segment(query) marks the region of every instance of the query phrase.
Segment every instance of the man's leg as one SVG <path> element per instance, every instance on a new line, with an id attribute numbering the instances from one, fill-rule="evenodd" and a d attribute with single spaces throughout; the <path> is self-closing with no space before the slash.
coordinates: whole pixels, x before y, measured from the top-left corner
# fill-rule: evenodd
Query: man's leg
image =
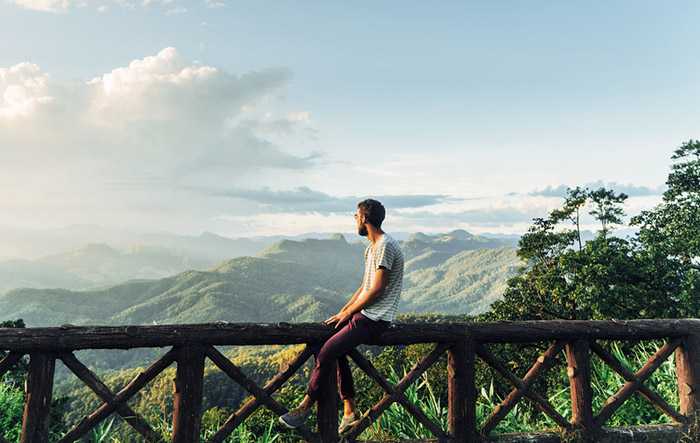
<path id="1" fill-rule="evenodd" d="M 356 406 L 354 401 L 355 395 L 352 373 L 349 364 L 347 355 L 343 355 L 338 358 L 337 375 L 338 373 L 338 385 L 340 396 L 343 401 L 344 409 L 344 416 L 352 416 L 356 411 Z"/>
<path id="2" fill-rule="evenodd" d="M 345 355 L 356 346 L 364 342 L 368 342 L 372 335 L 381 332 L 384 328 L 377 329 L 376 324 L 361 314 L 357 312 L 341 329 L 327 340 L 320 348 L 316 354 L 316 362 L 311 375 L 306 395 L 299 405 L 279 419 L 288 426 L 294 427 L 301 423 L 308 414 L 313 404 L 319 397 L 322 381 L 328 376 L 332 364 L 337 362 L 339 357 Z M 354 411 L 354 402 L 350 400 L 349 408 Z M 294 426 L 289 425 L 288 420 L 294 421 Z"/>
<path id="3" fill-rule="evenodd" d="M 354 348 L 358 345 L 366 341 L 370 338 L 371 331 L 361 322 L 357 321 L 363 317 L 357 312 L 340 331 L 335 334 L 326 341 L 319 351 L 316 359 L 316 363 L 312 372 L 310 381 L 307 392 L 312 401 L 317 399 L 320 394 L 320 390 L 322 382 L 329 375 L 329 371 L 333 363 L 338 361 L 339 357 L 346 355 Z M 347 369 L 349 373 L 349 366 L 346 365 Z"/>

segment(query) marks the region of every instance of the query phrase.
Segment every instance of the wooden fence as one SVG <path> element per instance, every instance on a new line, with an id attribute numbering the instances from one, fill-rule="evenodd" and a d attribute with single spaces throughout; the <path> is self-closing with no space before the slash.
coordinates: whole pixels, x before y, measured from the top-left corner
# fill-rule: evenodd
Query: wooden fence
<path id="1" fill-rule="evenodd" d="M 679 436 L 689 419 L 700 407 L 700 319 L 621 321 L 548 321 L 428 324 L 420 323 L 396 323 L 370 344 L 383 346 L 434 343 L 433 348 L 394 386 L 358 351 L 350 353 L 352 360 L 386 392 L 344 438 L 352 442 L 393 403 L 398 403 L 430 431 L 438 442 L 472 442 L 495 438 L 504 441 L 520 441 L 518 436 L 493 437 L 492 430 L 524 396 L 563 429 L 596 441 L 605 441 L 606 435 L 621 435 L 617 441 L 670 441 L 668 435 Z M 146 441 L 160 441 L 160 437 L 143 418 L 128 406 L 127 401 L 171 364 L 176 364 L 172 441 L 177 443 L 200 442 L 203 373 L 206 358 L 252 395 L 211 438 L 210 442 L 222 442 L 240 424 L 262 405 L 280 416 L 288 410 L 272 396 L 313 354 L 313 349 L 333 332 L 331 328 L 318 324 L 242 324 L 219 323 L 215 324 L 111 327 L 0 328 L 0 350 L 10 351 L 0 363 L 0 376 L 17 364 L 24 355 L 30 355 L 21 441 L 25 443 L 47 443 L 55 363 L 59 359 L 102 400 L 102 404 L 63 436 L 59 442 L 70 442 L 82 439 L 104 419 L 116 412 Z M 168 351 L 117 392 L 113 392 L 88 368 L 75 357 L 74 351 L 88 349 L 130 349 L 144 347 L 170 347 Z M 306 343 L 306 347 L 279 372 L 261 387 L 214 347 L 226 345 L 299 344 Z M 405 390 L 445 353 L 447 353 L 448 423 L 446 430 L 434 422 L 406 397 Z M 635 393 L 639 393 L 670 417 L 675 424 L 646 429 L 609 429 L 604 426 L 617 409 Z M 512 384 L 512 390 L 488 417 L 477 423 L 476 410 L 475 362 L 478 357 Z M 540 394 L 531 389 L 535 380 L 554 365 L 560 352 L 565 355 L 573 416 L 568 421 Z M 663 344 L 636 373 L 626 367 L 600 344 L 600 340 L 664 340 Z M 517 376 L 488 348 L 496 343 L 526 343 L 548 343 L 548 349 L 534 361 L 523 378 Z M 318 430 L 303 428 L 294 431 L 302 441 L 338 442 L 338 395 L 322 395 L 317 409 Z M 596 355 L 626 381 L 596 412 L 592 408 L 591 357 Z M 674 352 L 675 356 L 680 409 L 676 410 L 644 382 Z M 559 441 L 555 434 L 543 434 L 522 441 Z M 328 393 L 336 391 L 335 370 L 324 387 Z M 625 435 L 640 436 L 624 440 Z"/>

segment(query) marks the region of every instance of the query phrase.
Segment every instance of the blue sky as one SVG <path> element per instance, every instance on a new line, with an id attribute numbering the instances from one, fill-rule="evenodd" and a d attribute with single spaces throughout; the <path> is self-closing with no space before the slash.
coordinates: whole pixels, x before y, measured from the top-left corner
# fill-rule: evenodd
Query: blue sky
<path id="1" fill-rule="evenodd" d="M 351 222 L 337 205 L 365 196 L 391 196 L 393 229 L 432 231 L 461 227 L 473 231 L 523 232 L 530 218 L 558 204 L 558 198 L 532 191 L 601 181 L 644 190 L 629 200 L 629 213 L 654 204 L 667 173 L 673 148 L 698 135 L 698 60 L 700 5 L 696 2 L 528 2 L 522 1 L 420 2 L 243 2 L 8 0 L 0 4 L 0 68 L 7 70 L 0 91 L 0 149 L 7 151 L 0 210 L 13 215 L 0 223 L 7 225 L 57 226 L 85 221 L 193 233 L 207 229 L 225 234 L 261 234 L 343 230 Z M 121 87 L 108 90 L 110 72 Z M 225 136 L 211 136 L 226 127 Z"/>

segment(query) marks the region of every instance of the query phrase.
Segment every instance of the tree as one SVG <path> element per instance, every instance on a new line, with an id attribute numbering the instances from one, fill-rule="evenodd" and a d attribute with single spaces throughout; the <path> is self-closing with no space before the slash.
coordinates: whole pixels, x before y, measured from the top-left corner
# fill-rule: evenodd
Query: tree
<path id="1" fill-rule="evenodd" d="M 666 183 L 668 187 L 663 196 L 662 202 L 653 209 L 645 211 L 632 219 L 631 224 L 639 227 L 638 240 L 649 256 L 657 263 L 668 261 L 667 266 L 677 273 L 683 284 L 673 300 L 681 306 L 681 316 L 697 317 L 700 313 L 700 142 L 692 139 L 677 148 L 672 156 L 673 163 Z"/>
<path id="2" fill-rule="evenodd" d="M 534 319 L 620 319 L 682 316 L 685 311 L 677 302 L 682 291 L 684 278 L 677 263 L 646 249 L 638 239 L 625 239 L 610 235 L 615 225 L 622 224 L 625 214 L 622 206 L 629 196 L 603 188 L 592 190 L 577 187 L 569 190 L 561 207 L 551 211 L 548 218 L 536 218 L 528 231 L 520 240 L 518 254 L 526 263 L 515 276 L 509 280 L 502 300 L 495 302 L 485 319 L 529 320 Z M 600 229 L 592 240 L 585 243 L 581 240 L 581 214 L 585 211 L 600 223 Z"/>

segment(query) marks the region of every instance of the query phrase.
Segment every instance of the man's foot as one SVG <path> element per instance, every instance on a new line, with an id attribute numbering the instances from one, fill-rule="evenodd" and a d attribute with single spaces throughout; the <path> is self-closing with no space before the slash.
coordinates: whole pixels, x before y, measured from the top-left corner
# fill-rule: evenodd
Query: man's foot
<path id="1" fill-rule="evenodd" d="M 306 409 L 296 408 L 291 410 L 285 414 L 279 417 L 279 422 L 287 427 L 292 429 L 296 428 L 300 426 L 304 423 L 311 413 L 312 409 L 310 407 Z"/>
<path id="2" fill-rule="evenodd" d="M 342 434 L 349 430 L 353 426 L 360 420 L 361 416 L 353 412 L 351 415 L 347 416 L 344 415 L 338 429 L 338 434 Z"/>

